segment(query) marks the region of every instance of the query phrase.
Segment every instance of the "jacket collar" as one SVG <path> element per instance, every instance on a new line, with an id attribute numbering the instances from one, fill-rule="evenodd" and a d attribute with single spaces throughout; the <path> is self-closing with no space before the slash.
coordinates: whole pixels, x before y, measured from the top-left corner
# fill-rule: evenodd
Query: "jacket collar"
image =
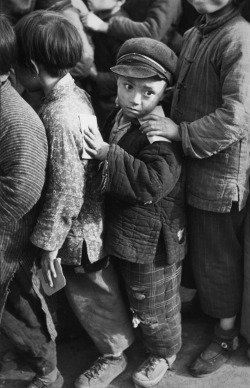
<path id="1" fill-rule="evenodd" d="M 207 22 L 206 21 L 206 15 L 202 15 L 197 19 L 195 23 L 195 27 L 199 30 L 202 35 L 208 34 L 218 28 L 222 26 L 230 20 L 239 14 L 240 14 L 240 11 L 238 7 L 234 7 L 227 12 L 227 13 L 222 15 Z"/>

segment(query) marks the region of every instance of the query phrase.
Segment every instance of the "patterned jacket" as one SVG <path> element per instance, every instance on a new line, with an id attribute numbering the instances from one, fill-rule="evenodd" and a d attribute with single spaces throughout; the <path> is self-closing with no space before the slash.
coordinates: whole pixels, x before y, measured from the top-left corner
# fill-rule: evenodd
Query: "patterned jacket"
<path id="1" fill-rule="evenodd" d="M 230 212 L 233 201 L 237 201 L 241 210 L 244 206 L 249 192 L 248 179 L 249 174 L 250 124 L 250 47 L 249 43 L 250 25 L 244 18 L 240 16 L 237 8 L 233 8 L 225 15 L 213 19 L 207 23 L 202 16 L 197 22 L 196 26 L 186 33 L 177 68 L 178 81 L 174 92 L 171 115 L 172 119 L 180 125 L 183 149 L 186 156 L 187 176 L 187 200 L 189 204 L 200 209 L 216 212 Z"/>
<path id="2" fill-rule="evenodd" d="M 47 160 L 47 142 L 44 128 L 39 118 L 30 106 L 24 101 L 7 80 L 0 88 L 0 319 L 8 292 L 8 286 L 18 266 L 22 265 L 29 274 L 37 254 L 37 249 L 28 241 L 35 224 L 38 210 L 36 204 L 40 197 L 45 178 L 45 171 Z"/>
<path id="3" fill-rule="evenodd" d="M 49 147 L 49 155 L 48 170 L 43 199 L 43 206 L 31 238 L 32 243 L 38 247 L 49 251 L 60 250 L 58 256 L 62 258 L 62 264 L 81 265 L 82 249 L 84 241 L 86 242 L 88 255 L 90 262 L 94 262 L 103 257 L 102 244 L 103 219 L 102 214 L 102 200 L 96 193 L 99 184 L 98 177 L 98 161 L 83 159 L 83 136 L 80 126 L 79 114 L 94 114 L 86 93 L 76 86 L 71 76 L 67 73 L 46 97 L 39 114 L 46 130 Z"/>

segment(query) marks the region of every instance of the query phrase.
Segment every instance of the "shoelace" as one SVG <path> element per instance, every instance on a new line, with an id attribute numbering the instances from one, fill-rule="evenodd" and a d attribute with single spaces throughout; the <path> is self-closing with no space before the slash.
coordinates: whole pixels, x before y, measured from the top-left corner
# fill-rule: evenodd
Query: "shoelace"
<path id="1" fill-rule="evenodd" d="M 102 371 L 106 369 L 108 363 L 108 359 L 107 359 L 103 357 L 99 357 L 96 361 L 88 370 L 84 372 L 84 374 L 89 380 L 92 378 L 96 378 L 100 371 Z"/>
<path id="2" fill-rule="evenodd" d="M 154 356 L 151 356 L 149 359 L 149 360 L 148 364 L 143 366 L 141 369 L 141 371 L 145 373 L 147 376 L 149 372 L 154 370 L 155 366 L 160 362 L 158 358 Z"/>

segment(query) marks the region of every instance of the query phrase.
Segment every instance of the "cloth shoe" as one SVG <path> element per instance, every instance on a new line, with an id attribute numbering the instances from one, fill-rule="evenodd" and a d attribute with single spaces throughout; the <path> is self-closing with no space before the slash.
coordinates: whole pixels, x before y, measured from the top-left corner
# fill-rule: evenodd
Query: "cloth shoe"
<path id="1" fill-rule="evenodd" d="M 239 345 L 239 342 L 237 334 L 239 332 L 235 329 L 225 331 L 218 326 L 216 326 L 214 336 L 211 343 L 208 346 L 194 361 L 191 365 L 189 369 L 191 375 L 195 377 L 204 377 L 208 375 L 217 371 L 221 366 L 227 362 L 231 355 L 231 353 L 237 349 Z"/>
<path id="2" fill-rule="evenodd" d="M 93 363 L 91 367 L 80 375 L 75 382 L 75 388 L 105 388 L 119 375 L 126 369 L 127 363 L 127 358 L 123 353 L 120 357 L 110 356 L 104 356 L 100 357 Z"/>
<path id="3" fill-rule="evenodd" d="M 64 380 L 62 376 L 58 370 L 56 368 L 56 370 L 45 376 L 35 376 L 30 383 L 27 388 L 62 388 Z"/>
<path id="4" fill-rule="evenodd" d="M 169 359 L 167 359 L 152 355 L 150 355 L 139 367 L 133 374 L 132 378 L 134 382 L 137 387 L 143 387 L 147 388 L 155 385 L 162 379 L 166 372 L 170 368 L 176 357 L 176 355 Z"/>

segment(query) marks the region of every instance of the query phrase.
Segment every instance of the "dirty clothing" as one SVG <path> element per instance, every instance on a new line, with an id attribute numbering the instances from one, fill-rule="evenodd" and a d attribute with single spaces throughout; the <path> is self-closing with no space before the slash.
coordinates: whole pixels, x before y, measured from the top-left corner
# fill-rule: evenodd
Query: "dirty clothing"
<path id="1" fill-rule="evenodd" d="M 124 280 L 133 316 L 134 325 L 139 325 L 142 333 L 144 345 L 149 352 L 160 357 L 168 358 L 178 353 L 181 347 L 181 331 L 180 298 L 179 291 L 181 276 L 181 263 L 177 263 L 170 265 L 166 265 L 163 245 L 159 244 L 155 258 L 153 262 L 148 264 L 141 264 L 133 263 L 113 257 L 114 264 L 120 274 Z"/>
<path id="2" fill-rule="evenodd" d="M 0 88 L 0 111 L 1 116 L 0 125 L 0 314 L 1 328 L 19 351 L 26 353 L 30 365 L 36 372 L 41 374 L 45 371 L 51 371 L 56 365 L 55 339 L 56 334 L 53 322 L 44 299 L 39 291 L 39 281 L 34 272 L 35 268 L 35 260 L 39 251 L 30 243 L 29 238 L 33 230 L 39 209 L 37 203 L 40 198 L 45 178 L 45 171 L 47 160 L 47 143 L 46 134 L 42 123 L 31 107 L 24 101 L 7 80 Z"/>
<path id="3" fill-rule="evenodd" d="M 161 141 L 150 144 L 148 137 L 140 132 L 140 123 L 137 119 L 125 126 L 119 123 L 123 113 L 115 111 L 106 125 L 105 133 L 111 143 L 107 158 L 103 165 L 103 177 L 102 188 L 106 195 L 106 212 L 107 216 L 106 237 L 106 247 L 125 282 L 131 309 L 134 315 L 138 315 L 139 323 L 143 334 L 145 345 L 151 353 L 164 357 L 170 357 L 179 351 L 181 344 L 180 305 L 179 289 L 181 272 L 181 261 L 184 257 L 185 251 L 185 223 L 183 178 L 180 153 L 177 144 Z M 135 289 L 143 290 L 142 296 L 134 293 Z M 152 320 L 151 324 L 147 323 L 145 317 Z"/>
<path id="4" fill-rule="evenodd" d="M 241 334 L 244 336 L 250 346 L 250 288 L 250 198 L 249 196 L 247 206 L 247 212 L 245 220 L 244 229 L 244 271 L 243 294 L 242 311 L 241 322 Z"/>
<path id="5" fill-rule="evenodd" d="M 171 117 L 180 127 L 182 146 L 186 156 L 185 164 L 187 168 L 187 200 L 190 205 L 200 209 L 215 212 L 230 212 L 233 201 L 238 201 L 240 211 L 245 206 L 249 190 L 248 176 L 250 162 L 249 158 L 250 138 L 249 134 L 250 122 L 250 47 L 249 43 L 250 25 L 239 13 L 238 8 L 232 7 L 227 14 L 216 18 L 206 23 L 203 17 L 199 18 L 195 27 L 186 33 L 176 72 L 178 80 L 174 92 L 171 113 Z"/>
<path id="6" fill-rule="evenodd" d="M 18 351 L 26 360 L 36 374 L 41 376 L 46 375 L 53 371 L 57 367 L 56 352 L 56 345 L 54 340 L 52 340 L 48 328 L 45 315 L 41 307 L 41 301 L 35 291 L 36 287 L 27 281 L 28 277 L 24 269 L 20 266 L 16 272 L 14 277 L 10 285 L 10 290 L 4 311 L 1 325 L 1 329 Z"/>
<path id="7" fill-rule="evenodd" d="M 111 263 L 107 267 L 94 272 L 79 271 L 79 267 L 64 266 L 64 272 L 67 282 L 65 291 L 70 305 L 82 326 L 90 336 L 101 354 L 118 354 L 130 346 L 134 340 L 134 336 L 133 329 L 123 302 L 117 279 L 117 275 L 114 270 Z"/>
<path id="8" fill-rule="evenodd" d="M 188 244 L 195 274 L 196 286 L 201 295 L 204 311 L 218 318 L 232 317 L 240 310 L 243 258 L 243 242 L 241 236 L 243 230 L 244 212 L 249 190 L 250 110 L 250 48 L 249 43 L 250 25 L 240 14 L 239 8 L 232 4 L 222 16 L 211 18 L 207 23 L 205 15 L 198 18 L 195 27 L 185 33 L 184 43 L 177 66 L 177 82 L 174 92 L 171 113 L 171 118 L 179 125 L 182 147 L 186 156 L 185 163 L 187 170 L 187 201 L 190 206 L 188 221 L 190 231 Z"/>
<path id="9" fill-rule="evenodd" d="M 96 161 L 83 159 L 83 139 L 78 115 L 82 113 L 94 115 L 89 99 L 84 91 L 76 86 L 72 77 L 67 73 L 46 97 L 39 113 L 46 130 L 49 146 L 49 154 L 48 173 L 45 192 L 43 198 L 43 206 L 38 218 L 31 240 L 34 245 L 45 250 L 59 250 L 58 256 L 62 258 L 62 264 L 81 265 L 82 245 L 86 242 L 90 263 L 104 257 L 102 236 L 103 228 L 102 200 L 95 192 L 99 184 L 97 166 Z"/>
<path id="10" fill-rule="evenodd" d="M 133 121 L 129 129 L 116 144 L 111 144 L 109 152 L 103 168 L 103 190 L 106 194 L 106 247 L 107 253 L 126 260 L 143 264 L 148 264 L 154 260 L 160 234 L 162 231 L 165 247 L 165 263 L 169 265 L 180 261 L 184 258 L 186 247 L 185 231 L 184 178 L 182 170 L 181 153 L 176 143 L 164 142 L 157 142 L 150 144 L 146 135 L 141 133 L 139 121 Z M 104 128 L 105 136 L 109 138 L 108 130 L 114 127 L 118 110 L 115 110 Z"/>
<path id="11" fill-rule="evenodd" d="M 98 347 L 100 353 L 107 350 L 112 354 L 117 348 L 121 352 L 133 342 L 133 332 L 121 295 L 118 291 L 116 275 L 112 268 L 98 268 L 97 272 L 89 273 L 82 269 L 87 263 L 94 265 L 101 261 L 105 256 L 103 248 L 103 222 L 102 199 L 97 190 L 100 184 L 98 177 L 98 161 L 83 159 L 83 143 L 79 117 L 79 113 L 94 114 L 86 93 L 75 85 L 72 77 L 68 74 L 60 80 L 46 98 L 40 112 L 40 116 L 45 126 L 49 144 L 49 166 L 46 190 L 43 207 L 31 238 L 32 242 L 37 246 L 45 250 L 52 250 L 59 249 L 58 255 L 62 260 L 66 281 L 66 290 L 69 301 L 79 320 Z M 117 310 L 111 309 L 110 305 L 117 306 Z M 104 318 L 99 314 L 101 310 Z M 106 334 L 100 336 L 100 332 Z M 72 267 L 67 270 L 66 266 Z"/>
<path id="12" fill-rule="evenodd" d="M 239 313 L 241 309 L 243 285 L 243 249 L 244 227 L 244 221 L 246 214 L 246 207 L 239 212 L 237 208 L 237 203 L 234 203 L 230 213 L 220 213 L 203 211 L 190 206 L 188 208 L 189 230 L 189 254 L 192 259 L 193 269 L 200 301 L 203 311 L 207 314 L 215 318 L 227 318 L 232 317 Z M 195 238 L 198 234 L 199 239 Z"/>

